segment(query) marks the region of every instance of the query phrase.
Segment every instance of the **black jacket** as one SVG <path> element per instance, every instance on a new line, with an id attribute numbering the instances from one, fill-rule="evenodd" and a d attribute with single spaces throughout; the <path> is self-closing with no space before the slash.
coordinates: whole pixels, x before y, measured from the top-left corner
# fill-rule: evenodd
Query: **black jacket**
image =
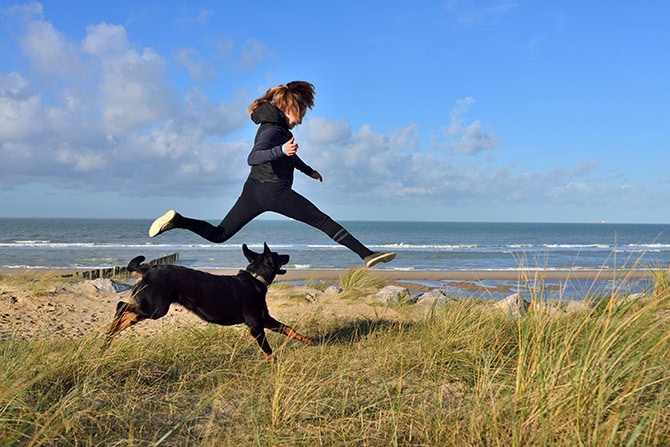
<path id="1" fill-rule="evenodd" d="M 260 125 L 256 134 L 254 145 L 248 157 L 248 163 L 251 167 L 250 178 L 260 182 L 284 183 L 290 187 L 293 182 L 293 172 L 296 168 L 310 177 L 315 172 L 296 155 L 289 157 L 283 153 L 281 146 L 292 138 L 286 119 L 283 113 L 273 105 L 269 103 L 263 103 L 254 110 L 251 115 L 253 122 Z"/>

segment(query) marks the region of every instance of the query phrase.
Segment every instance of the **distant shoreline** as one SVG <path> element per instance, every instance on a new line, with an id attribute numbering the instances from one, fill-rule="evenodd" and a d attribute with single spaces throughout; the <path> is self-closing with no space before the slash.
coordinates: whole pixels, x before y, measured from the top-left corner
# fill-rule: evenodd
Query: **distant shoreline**
<path id="1" fill-rule="evenodd" d="M 655 271 L 634 269 L 617 271 L 605 270 L 528 270 L 521 269 L 513 270 L 398 270 L 370 269 L 370 273 L 384 280 L 397 281 L 401 280 L 418 281 L 448 281 L 452 280 L 469 281 L 495 280 L 500 281 L 526 281 L 530 279 L 559 280 L 599 280 L 652 278 Z M 339 269 L 288 269 L 286 274 L 277 276 L 275 282 L 290 281 L 318 281 L 337 280 L 347 270 Z M 27 267 L 15 268 L 1 267 L 0 274 L 17 273 L 24 271 L 36 271 L 53 272 L 63 275 L 76 275 L 90 270 L 86 269 Z M 236 274 L 240 269 L 206 269 L 199 269 L 213 274 L 224 275 Z"/>
<path id="2" fill-rule="evenodd" d="M 520 270 L 426 270 L 419 271 L 413 270 L 377 270 L 371 269 L 370 273 L 383 279 L 392 281 L 405 280 L 428 281 L 447 281 L 451 280 L 468 281 L 494 280 L 501 281 L 523 281 L 534 278 L 541 278 L 549 280 L 566 280 L 570 279 L 589 280 L 606 280 L 626 278 L 650 278 L 654 273 L 647 270 L 637 270 L 617 272 L 592 270 L 550 270 L 546 271 Z M 312 280 L 329 280 L 338 279 L 345 270 L 288 270 L 286 274 L 277 277 L 276 281 Z M 206 270 L 218 274 L 229 274 L 237 271 Z"/>

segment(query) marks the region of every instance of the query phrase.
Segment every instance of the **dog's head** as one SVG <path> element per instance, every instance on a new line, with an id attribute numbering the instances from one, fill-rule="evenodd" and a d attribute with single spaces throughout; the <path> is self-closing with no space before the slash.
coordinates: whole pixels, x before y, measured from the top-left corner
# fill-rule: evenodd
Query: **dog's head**
<path id="1" fill-rule="evenodd" d="M 277 253 L 270 250 L 266 243 L 264 243 L 264 249 L 263 253 L 257 253 L 249 249 L 246 244 L 243 244 L 243 254 L 250 263 L 246 269 L 249 272 L 261 276 L 269 284 L 271 283 L 276 275 L 286 274 L 286 270 L 280 268 L 289 262 L 290 256 L 288 255 L 280 255 Z"/>

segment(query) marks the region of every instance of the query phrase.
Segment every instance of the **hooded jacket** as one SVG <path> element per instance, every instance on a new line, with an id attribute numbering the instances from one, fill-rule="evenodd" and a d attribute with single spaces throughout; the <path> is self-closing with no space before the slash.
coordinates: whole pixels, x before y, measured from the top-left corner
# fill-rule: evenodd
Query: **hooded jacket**
<path id="1" fill-rule="evenodd" d="M 296 154 L 290 157 L 283 153 L 282 145 L 294 137 L 288 127 L 288 123 L 283 113 L 270 103 L 263 103 L 252 112 L 251 117 L 253 122 L 260 125 L 256 134 L 253 148 L 249 154 L 247 161 L 251 167 L 250 178 L 259 182 L 282 183 L 292 187 L 294 169 L 297 169 L 309 176 L 313 174 L 314 170 L 302 161 Z"/>

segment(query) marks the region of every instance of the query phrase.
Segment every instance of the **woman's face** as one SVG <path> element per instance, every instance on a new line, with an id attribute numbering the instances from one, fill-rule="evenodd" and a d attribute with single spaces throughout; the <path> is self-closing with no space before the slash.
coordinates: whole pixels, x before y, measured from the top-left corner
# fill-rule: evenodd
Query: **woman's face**
<path id="1" fill-rule="evenodd" d="M 293 129 L 296 125 L 300 125 L 305 114 L 304 112 L 294 113 L 296 112 L 290 111 L 284 111 L 284 115 L 286 116 L 288 123 L 288 125 L 289 129 Z"/>

